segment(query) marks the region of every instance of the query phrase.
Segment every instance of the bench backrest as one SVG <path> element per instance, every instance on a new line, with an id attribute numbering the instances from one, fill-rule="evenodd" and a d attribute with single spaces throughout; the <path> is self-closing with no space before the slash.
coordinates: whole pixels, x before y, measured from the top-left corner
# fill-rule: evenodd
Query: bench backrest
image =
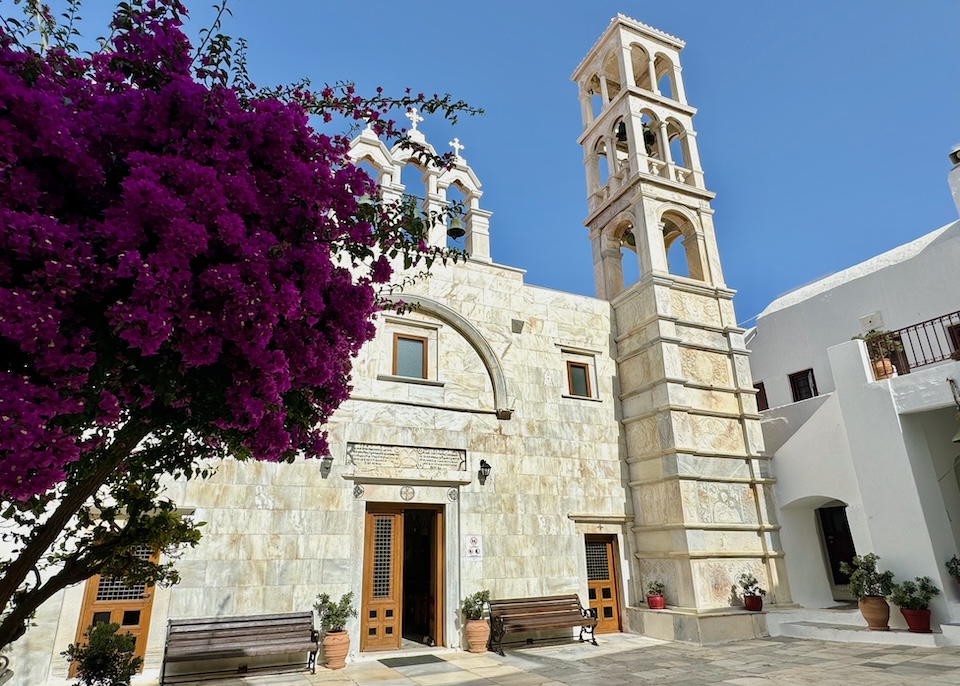
<path id="1" fill-rule="evenodd" d="M 310 640 L 314 631 L 312 612 L 272 614 L 194 619 L 171 619 L 168 623 L 167 643 L 169 648 L 185 647 L 191 644 L 221 641 L 225 643 L 256 640 L 265 643 L 294 639 L 303 639 Z"/>
<path id="2" fill-rule="evenodd" d="M 489 601 L 491 617 L 514 615 L 531 615 L 545 613 L 551 613 L 575 611 L 579 613 L 582 608 L 578 594 L 568 594 L 570 595 L 494 600 Z"/>

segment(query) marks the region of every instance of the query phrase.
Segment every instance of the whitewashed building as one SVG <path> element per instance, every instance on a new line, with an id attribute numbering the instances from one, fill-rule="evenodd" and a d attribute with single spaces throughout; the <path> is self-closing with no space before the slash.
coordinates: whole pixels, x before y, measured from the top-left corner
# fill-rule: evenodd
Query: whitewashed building
<path id="1" fill-rule="evenodd" d="M 723 275 L 693 122 L 681 75 L 682 40 L 620 15 L 611 23 L 574 72 L 583 118 L 581 137 L 587 181 L 587 236 L 592 248 L 596 299 L 525 285 L 521 269 L 495 264 L 489 249 L 497 224 L 483 208 L 481 185 L 454 140 L 458 161 L 449 171 L 417 166 L 404 150 L 389 150 L 368 130 L 354 141 L 353 156 L 377 172 L 386 201 L 412 191 L 400 178 L 413 165 L 427 215 L 457 196 L 466 205 L 464 245 L 472 258 L 464 264 L 434 268 L 430 277 L 406 289 L 401 298 L 416 309 L 378 317 L 378 334 L 354 363 L 353 395 L 329 423 L 331 459 L 286 465 L 223 463 L 211 480 L 172 485 L 173 500 L 206 524 L 202 543 L 179 561 L 182 583 L 170 589 L 110 589 L 109 580 L 96 579 L 60 594 L 41 609 L 32 628 L 14 648 L 15 685 L 64 684 L 68 666 L 59 653 L 97 617 L 109 616 L 138 634 L 138 649 L 145 656 L 144 683 L 159 674 L 167 619 L 309 610 L 317 593 L 354 592 L 361 615 L 348 625 L 354 655 L 414 646 L 461 647 L 462 636 L 457 607 L 462 596 L 487 587 L 495 599 L 575 593 L 599 614 L 601 631 L 625 630 L 704 643 L 764 635 L 764 615 L 746 612 L 733 591 L 739 574 L 755 574 L 773 604 L 791 604 L 770 475 L 744 340 Z M 666 583 L 667 611 L 648 611 L 642 588 L 653 579 Z M 430 235 L 431 244 L 446 244 L 448 227 L 437 225 Z"/>
<path id="2" fill-rule="evenodd" d="M 856 554 L 877 553 L 882 568 L 893 570 L 898 581 L 929 575 L 943 592 L 932 604 L 934 627 L 941 624 L 943 633 L 923 639 L 929 644 L 960 643 L 960 591 L 943 564 L 960 549 L 960 445 L 952 441 L 958 430 L 958 398 L 952 394 L 948 379 L 960 380 L 960 291 L 955 284 L 960 271 L 960 222 L 955 221 L 897 248 L 784 295 L 767 306 L 748 336 L 754 378 L 758 388 L 766 450 L 773 459 L 781 533 L 794 601 L 809 609 L 832 607 L 851 598 L 838 563 Z M 856 612 L 802 612 L 782 615 L 776 621 L 806 620 L 806 625 L 784 624 L 783 632 L 858 640 L 855 635 L 825 625 L 862 623 Z M 950 187 L 960 212 L 960 148 L 951 153 Z M 873 331 L 888 331 L 883 347 L 850 338 Z M 889 356 L 897 375 L 884 379 L 882 362 L 876 370 L 871 360 Z M 905 626 L 895 608 L 890 625 Z"/>

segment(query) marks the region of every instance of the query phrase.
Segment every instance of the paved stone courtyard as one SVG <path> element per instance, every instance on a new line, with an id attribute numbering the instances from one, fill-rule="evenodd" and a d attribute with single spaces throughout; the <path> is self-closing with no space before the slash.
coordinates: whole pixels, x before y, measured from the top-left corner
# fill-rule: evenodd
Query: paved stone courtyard
<path id="1" fill-rule="evenodd" d="M 396 654 L 376 660 L 366 657 L 337 672 L 319 668 L 317 674 L 267 675 L 205 683 L 220 686 L 432 686 L 451 685 L 474 686 L 620 686 L 638 684 L 669 684 L 673 686 L 700 686 L 723 684 L 742 686 L 839 686 L 913 684 L 960 684 L 960 648 L 936 649 L 826 642 L 782 637 L 745 641 L 706 647 L 664 642 L 628 634 L 598 636 L 599 647 L 573 642 L 506 649 L 506 658 L 492 653 L 474 655 L 463 652 L 440 652 L 428 656 L 405 658 Z"/>

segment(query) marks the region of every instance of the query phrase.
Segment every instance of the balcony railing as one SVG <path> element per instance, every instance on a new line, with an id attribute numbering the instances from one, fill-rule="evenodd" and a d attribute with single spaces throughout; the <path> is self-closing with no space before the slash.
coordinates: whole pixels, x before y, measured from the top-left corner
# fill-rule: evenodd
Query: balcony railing
<path id="1" fill-rule="evenodd" d="M 950 359 L 960 360 L 960 310 L 913 325 L 872 337 L 866 341 L 871 360 L 890 359 L 896 368 L 898 374 L 903 375 L 914 369 Z"/>

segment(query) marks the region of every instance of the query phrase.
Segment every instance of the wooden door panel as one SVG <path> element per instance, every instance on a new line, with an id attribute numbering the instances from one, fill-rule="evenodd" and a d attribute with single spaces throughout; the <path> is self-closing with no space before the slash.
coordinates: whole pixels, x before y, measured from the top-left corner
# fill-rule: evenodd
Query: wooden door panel
<path id="1" fill-rule="evenodd" d="M 79 644 L 87 642 L 84 635 L 91 626 L 98 623 L 114 623 L 120 625 L 118 634 L 132 634 L 136 640 L 134 655 L 144 659 L 152 606 L 153 587 L 142 584 L 130 587 L 125 585 L 121 579 L 96 575 L 86 581 L 84 596 L 75 642 Z M 143 558 L 157 562 L 159 558 L 157 553 L 147 548 L 143 548 L 136 553 Z M 71 663 L 70 676 L 75 676 L 76 663 Z"/>
<path id="2" fill-rule="evenodd" d="M 597 633 L 606 633 L 619 632 L 621 628 L 620 619 L 619 586 L 615 571 L 614 538 L 607 536 L 590 536 L 585 539 L 588 581 L 589 606 L 597 611 L 598 617 Z"/>
<path id="3" fill-rule="evenodd" d="M 371 509 L 365 515 L 364 586 L 361 619 L 360 649 L 373 651 L 400 649 L 402 633 L 402 576 L 403 520 L 402 512 L 378 511 Z"/>

